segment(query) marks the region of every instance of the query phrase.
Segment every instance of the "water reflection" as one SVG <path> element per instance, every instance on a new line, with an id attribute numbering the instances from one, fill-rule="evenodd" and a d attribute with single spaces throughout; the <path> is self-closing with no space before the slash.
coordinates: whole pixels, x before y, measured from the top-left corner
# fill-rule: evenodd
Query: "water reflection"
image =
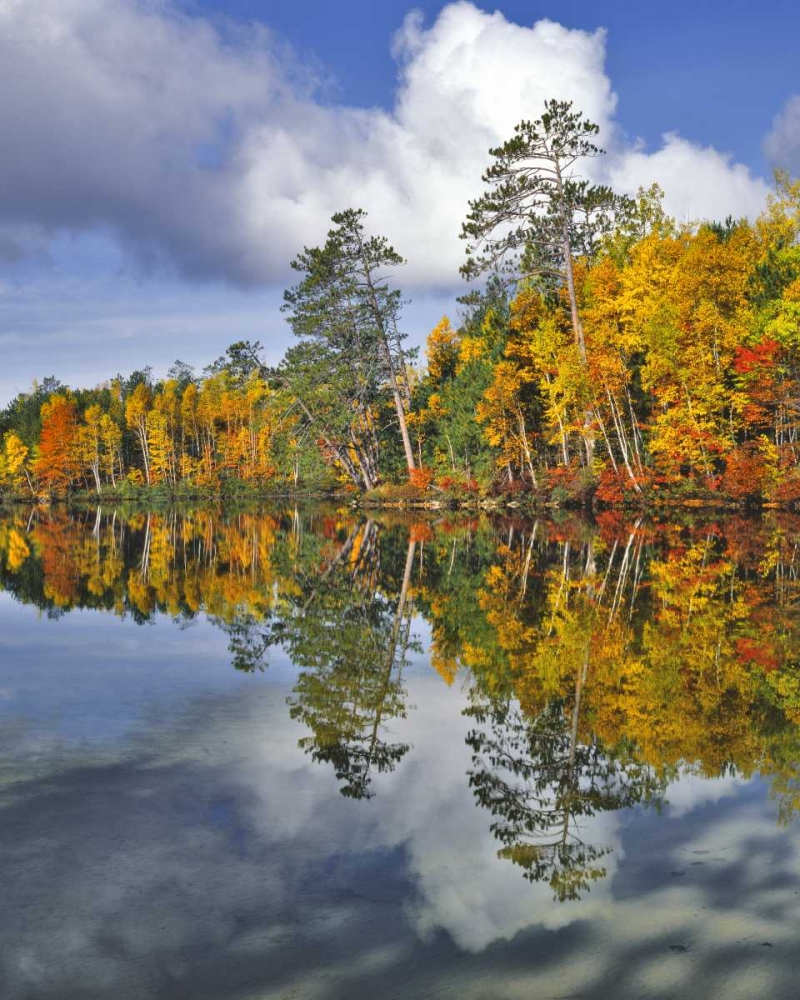
<path id="1" fill-rule="evenodd" d="M 142 624 L 165 614 L 185 626 L 202 616 L 224 634 L 232 666 L 242 673 L 268 673 L 274 654 L 288 655 L 297 670 L 283 710 L 301 729 L 299 748 L 331 777 L 344 798 L 368 799 L 416 755 L 405 721 L 414 710 L 405 676 L 411 659 L 425 656 L 445 681 L 464 692 L 462 743 L 470 756 L 462 775 L 493 837 L 500 862 L 547 889 L 557 901 L 574 903 L 610 874 L 609 857 L 619 839 L 601 816 L 646 806 L 657 816 L 683 779 L 742 780 L 759 773 L 768 782 L 777 823 L 788 824 L 800 803 L 800 676 L 798 656 L 800 522 L 778 513 L 759 520 L 630 522 L 613 513 L 593 524 L 574 516 L 551 522 L 453 515 L 427 519 L 326 508 L 227 514 L 213 510 L 142 512 L 51 509 L 16 510 L 0 520 L 0 585 L 18 600 L 57 618 L 76 608 L 99 609 Z"/>
<path id="2" fill-rule="evenodd" d="M 408 744 L 390 739 L 392 720 L 406 717 L 406 691 L 401 677 L 410 645 L 411 614 L 408 596 L 416 544 L 409 540 L 399 594 L 384 594 L 378 589 L 379 553 L 376 524 L 370 521 L 352 530 L 333 563 L 327 567 L 307 597 L 304 589 L 299 593 L 303 603 L 283 620 L 277 634 L 301 672 L 289 703 L 291 718 L 301 720 L 312 734 L 299 743 L 316 761 L 332 763 L 343 795 L 355 798 L 371 797 L 371 770 L 391 771 L 410 749 Z"/>
<path id="3" fill-rule="evenodd" d="M 548 882 L 557 901 L 575 900 L 596 881 L 607 874 L 600 860 L 611 850 L 609 846 L 586 841 L 586 821 L 600 811 L 613 811 L 645 802 L 659 802 L 667 782 L 654 769 L 640 762 L 625 744 L 607 750 L 595 736 L 581 744 L 578 733 L 580 690 L 570 716 L 565 715 L 563 702 L 552 700 L 537 718 L 527 719 L 515 704 L 493 701 L 467 709 L 479 725 L 469 733 L 468 742 L 474 753 L 469 779 L 478 802 L 489 810 L 494 818 L 490 829 L 504 846 L 497 855 L 522 867 L 527 880 Z M 586 680 L 582 670 L 579 684 Z"/>

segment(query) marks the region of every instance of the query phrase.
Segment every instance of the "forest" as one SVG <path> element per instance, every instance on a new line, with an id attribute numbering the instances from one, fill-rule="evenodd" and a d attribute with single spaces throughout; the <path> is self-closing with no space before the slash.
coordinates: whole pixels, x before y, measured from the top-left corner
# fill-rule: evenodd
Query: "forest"
<path id="1" fill-rule="evenodd" d="M 594 143 L 599 129 L 566 102 L 549 101 L 539 120 L 521 122 L 507 143 L 491 151 L 481 193 L 468 207 L 461 235 L 466 252 L 462 275 L 473 284 L 459 300 L 459 319 L 433 322 L 422 357 L 406 346 L 399 275 L 404 260 L 385 236 L 371 234 L 365 212 L 352 208 L 336 214 L 324 245 L 304 249 L 291 264 L 298 281 L 284 293 L 284 312 L 295 341 L 277 365 L 267 365 L 259 341 L 237 342 L 201 372 L 178 360 L 163 379 L 145 367 L 92 388 L 71 388 L 48 376 L 0 410 L 0 499 L 47 500 L 69 496 L 178 498 L 295 494 L 350 494 L 384 502 L 475 502 L 492 499 L 531 504 L 645 507 L 658 504 L 795 505 L 800 500 L 800 182 L 781 172 L 760 218 L 678 223 L 666 214 L 657 184 L 631 198 L 586 180 L 586 168 L 603 153 Z"/>

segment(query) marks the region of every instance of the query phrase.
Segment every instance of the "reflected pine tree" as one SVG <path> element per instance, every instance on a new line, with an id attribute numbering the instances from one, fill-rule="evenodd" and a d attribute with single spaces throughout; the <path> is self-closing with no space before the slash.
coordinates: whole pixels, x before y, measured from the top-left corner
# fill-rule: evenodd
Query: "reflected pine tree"
<path id="1" fill-rule="evenodd" d="M 392 771 L 410 748 L 408 744 L 391 739 L 391 720 L 406 717 L 406 691 L 401 674 L 411 647 L 410 630 L 411 615 L 408 595 L 416 543 L 409 541 L 401 586 L 398 594 L 377 589 L 380 555 L 377 524 L 370 520 L 352 533 L 337 558 L 315 585 L 295 614 L 284 620 L 276 635 L 302 670 L 289 703 L 291 717 L 305 724 L 312 734 L 300 740 L 300 745 L 316 762 L 332 764 L 343 796 L 359 799 L 372 797 L 372 774 Z"/>
<path id="2" fill-rule="evenodd" d="M 265 624 L 263 619 L 248 612 L 242 612 L 228 622 L 219 622 L 220 626 L 229 638 L 228 649 L 232 658 L 232 664 L 236 670 L 246 672 L 263 671 L 266 666 L 267 653 L 275 644 L 274 633 Z"/>
<path id="3" fill-rule="evenodd" d="M 478 723 L 466 737 L 473 754 L 469 781 L 477 801 L 495 817 L 490 829 L 503 845 L 497 856 L 522 867 L 528 881 L 549 883 L 558 901 L 575 900 L 607 871 L 599 862 L 611 848 L 586 842 L 583 821 L 600 812 L 614 811 L 644 802 L 659 802 L 665 788 L 651 767 L 636 762 L 626 746 L 609 753 L 595 737 L 584 743 L 576 740 L 577 721 L 564 702 L 554 698 L 536 718 L 528 719 L 514 701 L 481 701 L 465 711 Z"/>

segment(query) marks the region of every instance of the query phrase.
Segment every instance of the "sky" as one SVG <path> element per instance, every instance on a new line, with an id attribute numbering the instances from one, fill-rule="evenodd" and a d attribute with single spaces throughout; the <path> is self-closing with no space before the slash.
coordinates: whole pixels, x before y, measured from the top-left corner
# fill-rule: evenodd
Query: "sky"
<path id="1" fill-rule="evenodd" d="M 161 375 L 177 357 L 201 368 L 237 339 L 260 339 L 275 362 L 290 340 L 279 306 L 296 252 L 324 240 L 331 214 L 346 207 L 365 207 L 373 230 L 385 234 L 409 262 L 395 277 L 406 294 L 405 330 L 419 344 L 463 289 L 457 273 L 464 249 L 457 237 L 469 198 L 477 196 L 488 148 L 506 139 L 521 118 L 536 118 L 548 97 L 571 100 L 600 126 L 606 157 L 592 164 L 592 178 L 629 193 L 656 180 L 666 192 L 666 207 L 680 219 L 758 215 L 776 165 L 800 173 L 800 89 L 793 43 L 800 34 L 800 5 L 780 0 L 672 3 L 503 0 L 407 3 L 396 0 L 7 0 L 0 0 L 0 59 L 5 83 L 0 96 L 0 405 L 48 373 L 75 387 L 148 365 Z"/>

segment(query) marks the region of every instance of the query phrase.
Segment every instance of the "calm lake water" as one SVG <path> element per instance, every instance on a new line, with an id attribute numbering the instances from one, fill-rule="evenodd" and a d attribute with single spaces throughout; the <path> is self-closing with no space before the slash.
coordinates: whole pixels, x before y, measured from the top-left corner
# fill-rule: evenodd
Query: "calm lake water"
<path id="1" fill-rule="evenodd" d="M 163 998 L 543 1000 L 547 998 L 795 998 L 800 967 L 800 521 L 782 516 L 659 524 L 609 514 L 592 523 L 570 516 L 535 522 L 505 517 L 362 515 L 332 508 L 247 511 L 19 510 L 0 516 L 0 886 L 0 996 L 11 998 Z"/>

